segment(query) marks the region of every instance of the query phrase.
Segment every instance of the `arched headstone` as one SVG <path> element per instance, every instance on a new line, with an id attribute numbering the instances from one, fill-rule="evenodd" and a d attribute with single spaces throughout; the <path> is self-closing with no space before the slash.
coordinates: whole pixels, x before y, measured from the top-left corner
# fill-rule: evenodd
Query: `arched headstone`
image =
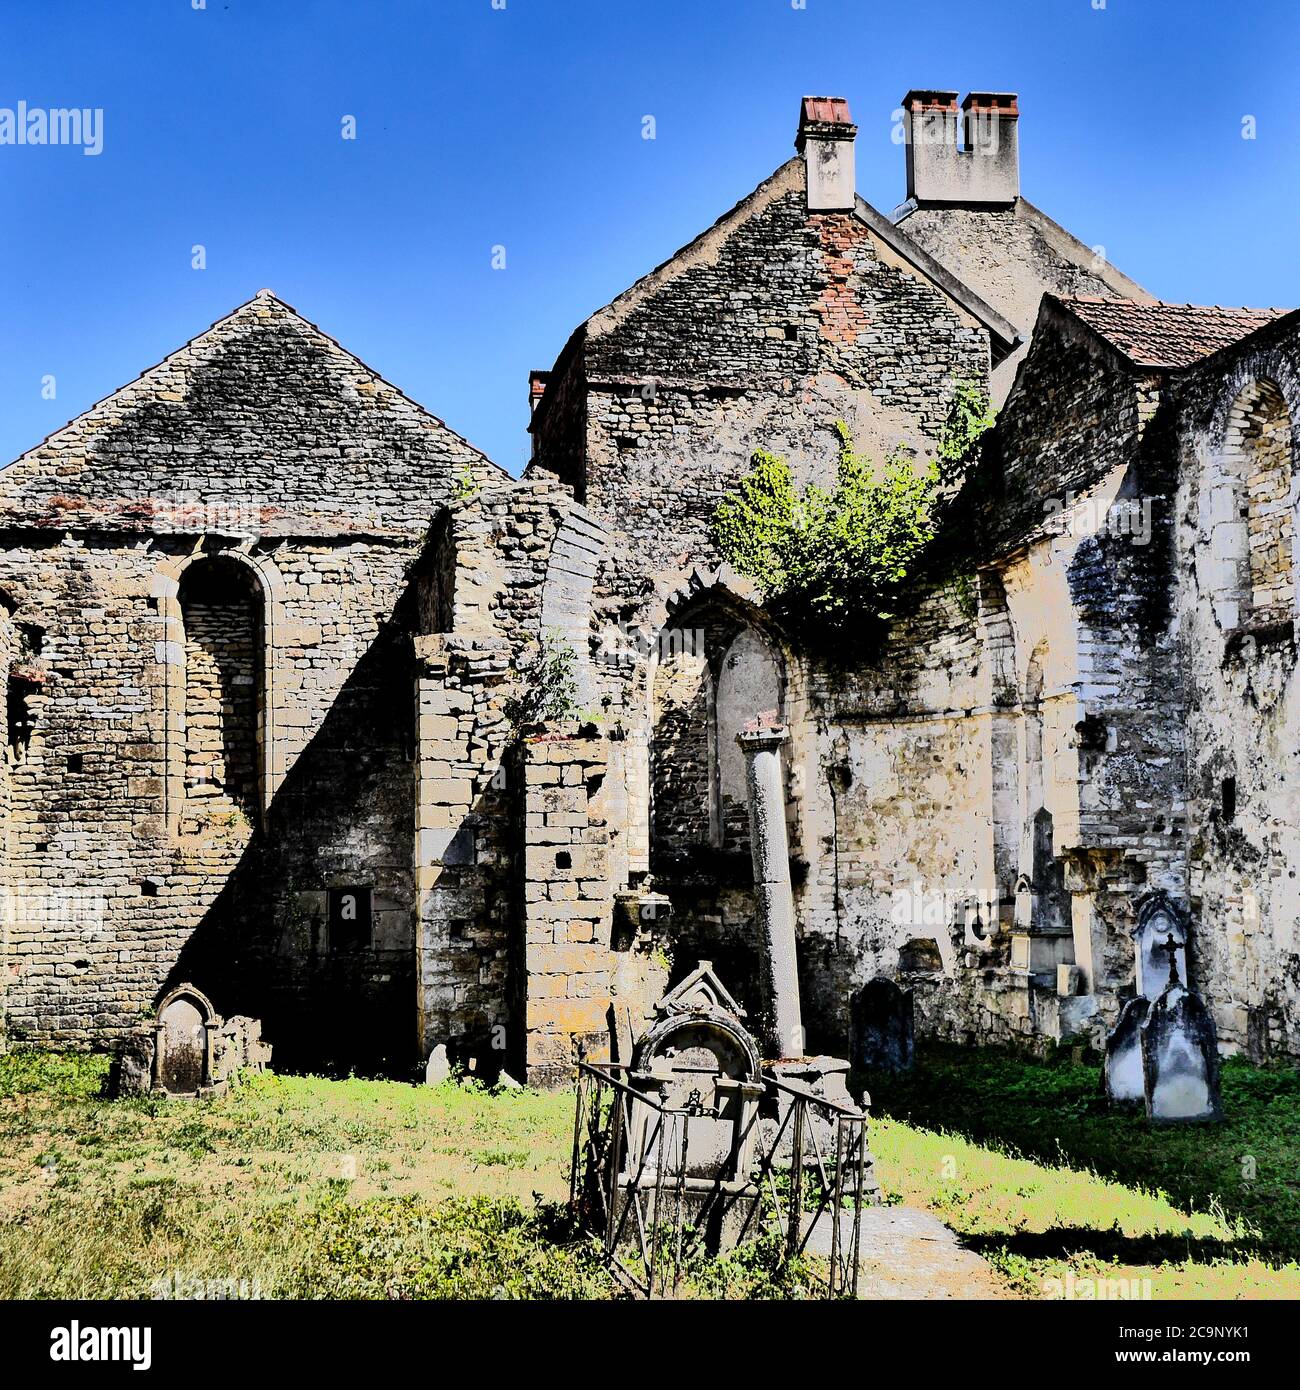
<path id="1" fill-rule="evenodd" d="M 631 1082 L 661 1106 L 690 1117 L 689 1126 L 679 1123 L 672 1128 L 676 1138 L 663 1160 L 669 1172 L 692 1178 L 727 1178 L 746 1172 L 754 1134 L 753 1113 L 762 1090 L 757 1045 L 741 1022 L 742 1011 L 718 980 L 707 961 L 703 963 L 657 1004 L 657 1021 L 637 1045 Z M 652 1170 L 659 1158 L 650 1137 L 655 1119 L 645 1107 L 637 1107 L 629 1137 L 629 1164 L 645 1162 Z"/>
<path id="2" fill-rule="evenodd" d="M 1170 977 L 1169 956 L 1170 942 L 1176 948 L 1178 977 L 1185 983 L 1189 981 L 1186 955 L 1187 925 L 1184 913 L 1163 891 L 1158 890 L 1144 897 L 1139 905 L 1137 923 L 1134 929 L 1136 983 L 1138 994 L 1149 1000 L 1156 1000 L 1168 986 Z"/>
<path id="3" fill-rule="evenodd" d="M 212 1083 L 212 1033 L 221 1024 L 211 1004 L 201 992 L 190 986 L 183 986 L 171 992 L 161 1003 L 157 1019 L 154 1068 L 156 1088 L 175 1095 L 193 1095 Z"/>

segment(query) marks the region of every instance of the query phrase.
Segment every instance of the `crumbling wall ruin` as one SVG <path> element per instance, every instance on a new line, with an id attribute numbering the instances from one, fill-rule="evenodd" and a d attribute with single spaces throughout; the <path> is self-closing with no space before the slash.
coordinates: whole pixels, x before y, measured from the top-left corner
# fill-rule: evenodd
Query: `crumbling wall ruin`
<path id="1" fill-rule="evenodd" d="M 10 661 L 12 918 L 9 933 L 7 1010 L 11 1035 L 55 1044 L 101 1044 L 126 1035 L 178 979 L 194 980 L 224 1012 L 260 1017 L 282 1063 L 403 1069 L 416 1059 L 409 1007 L 414 988 L 412 665 L 402 599 L 431 517 L 453 492 L 456 473 L 500 477 L 480 455 L 271 295 L 263 294 L 33 450 L 0 475 L 0 583 L 13 598 L 20 629 L 39 634 L 21 662 Z"/>
<path id="2" fill-rule="evenodd" d="M 1188 672 L 1187 751 L 1189 824 L 1188 885 L 1193 912 L 1193 982 L 1211 1008 L 1221 1043 L 1259 1058 L 1300 1056 L 1300 898 L 1295 869 L 1300 860 L 1300 762 L 1300 689 L 1296 676 L 1293 460 L 1300 445 L 1300 381 L 1295 370 L 1297 329 L 1284 321 L 1209 359 L 1180 382 L 1179 561 L 1189 577 L 1177 594 L 1181 645 Z"/>

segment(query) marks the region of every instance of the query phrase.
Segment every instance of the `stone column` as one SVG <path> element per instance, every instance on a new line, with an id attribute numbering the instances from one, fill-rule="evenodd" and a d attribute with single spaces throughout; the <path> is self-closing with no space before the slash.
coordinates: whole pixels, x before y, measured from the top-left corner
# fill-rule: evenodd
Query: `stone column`
<path id="1" fill-rule="evenodd" d="M 756 913 L 770 1031 L 764 1040 L 776 1059 L 801 1055 L 804 1049 L 795 938 L 795 919 L 785 815 L 785 801 L 780 751 L 788 736 L 782 727 L 738 734 L 737 740 L 746 757 Z"/>

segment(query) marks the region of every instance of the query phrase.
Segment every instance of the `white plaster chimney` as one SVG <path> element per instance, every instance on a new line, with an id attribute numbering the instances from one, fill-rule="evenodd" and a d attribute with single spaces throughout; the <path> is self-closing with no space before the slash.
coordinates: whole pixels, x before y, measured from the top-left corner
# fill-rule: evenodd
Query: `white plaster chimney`
<path id="1" fill-rule="evenodd" d="M 958 108 L 956 91 L 912 90 L 904 97 L 907 183 L 907 198 L 920 206 L 1007 207 L 1019 197 L 1017 94 L 1011 93 L 971 92 Z"/>
<path id="2" fill-rule="evenodd" d="M 845 98 L 805 96 L 802 102 L 800 122 L 795 143 L 796 150 L 805 157 L 808 212 L 847 211 L 854 209 L 856 193 L 854 145 L 857 128 L 852 122 Z"/>

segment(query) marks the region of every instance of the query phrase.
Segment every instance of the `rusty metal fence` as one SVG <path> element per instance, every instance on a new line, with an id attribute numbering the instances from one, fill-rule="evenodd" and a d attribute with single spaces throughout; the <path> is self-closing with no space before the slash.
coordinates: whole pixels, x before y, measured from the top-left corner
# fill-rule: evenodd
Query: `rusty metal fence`
<path id="1" fill-rule="evenodd" d="M 781 1265 L 813 1251 L 828 1263 L 824 1297 L 852 1296 L 857 1286 L 861 1244 L 861 1210 L 871 1199 L 865 1115 L 782 1080 L 766 1076 L 761 1099 L 736 1137 L 732 1162 L 705 1179 L 691 1173 L 691 1124 L 717 1116 L 696 1091 L 686 1107 L 669 1108 L 632 1083 L 626 1066 L 581 1062 L 578 1069 L 569 1205 L 582 1224 L 600 1243 L 610 1269 L 631 1295 L 647 1298 L 671 1295 L 692 1256 L 702 1249 L 728 1248 L 768 1232 L 779 1232 Z"/>

